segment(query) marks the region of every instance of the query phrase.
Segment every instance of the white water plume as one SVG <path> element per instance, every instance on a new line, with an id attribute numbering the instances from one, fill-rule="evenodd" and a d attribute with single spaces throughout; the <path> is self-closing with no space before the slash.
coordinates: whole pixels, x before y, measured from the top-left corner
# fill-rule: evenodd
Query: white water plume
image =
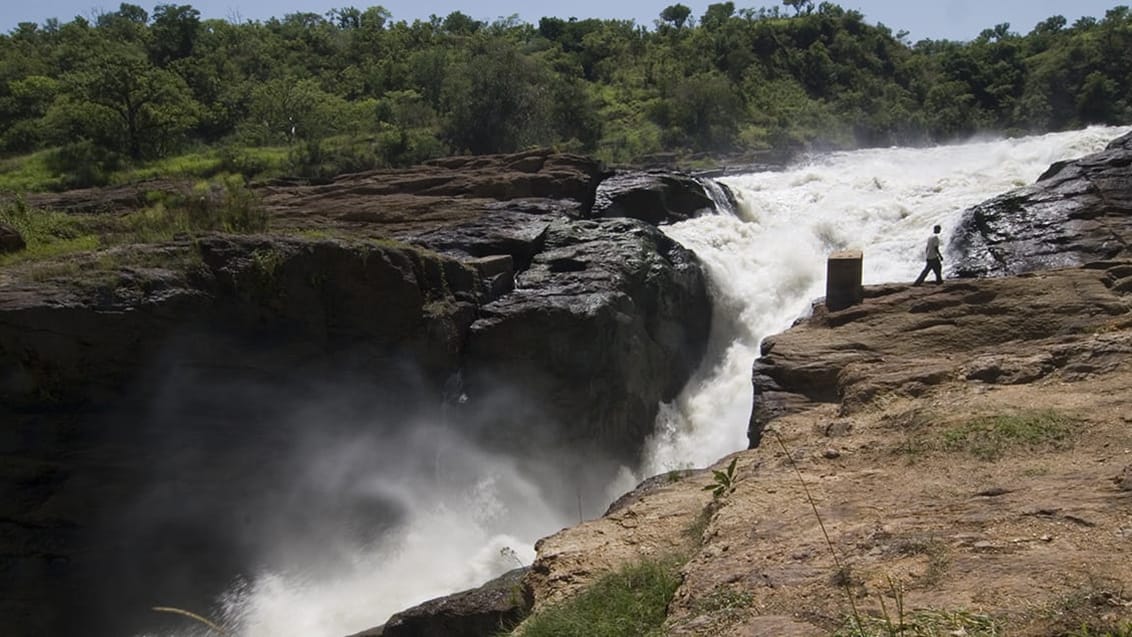
<path id="1" fill-rule="evenodd" d="M 647 441 L 645 464 L 617 484 L 627 489 L 636 480 L 671 469 L 709 465 L 727 454 L 746 447 L 746 428 L 751 405 L 750 371 L 762 337 L 786 328 L 824 293 L 825 260 L 830 251 L 849 247 L 864 250 L 864 282 L 911 281 L 923 265 L 922 245 L 933 224 L 944 226 L 945 245 L 964 208 L 1034 180 L 1052 162 L 1094 152 L 1124 131 L 1113 128 L 1093 128 L 1082 131 L 923 149 L 879 149 L 821 155 L 785 170 L 723 177 L 738 199 L 738 214 L 703 216 L 665 228 L 668 234 L 696 252 L 708 269 L 715 314 L 709 357 L 698 376 L 674 403 L 662 406 L 657 434 Z M 376 472 L 365 477 L 363 486 L 403 506 L 405 514 L 400 524 L 378 542 L 353 551 L 333 572 L 314 574 L 281 566 L 238 587 L 227 598 L 228 617 L 238 617 L 241 637 L 341 637 L 385 622 L 390 614 L 429 598 L 476 586 L 518 565 L 532 563 L 533 541 L 577 520 L 577 511 L 554 511 L 515 460 L 479 452 L 467 441 L 450 442 L 452 479 L 436 483 L 417 473 Z M 431 466 L 446 434 L 432 429 L 406 444 L 394 443 L 411 465 Z M 332 465 L 344 458 L 332 449 L 327 457 Z"/>

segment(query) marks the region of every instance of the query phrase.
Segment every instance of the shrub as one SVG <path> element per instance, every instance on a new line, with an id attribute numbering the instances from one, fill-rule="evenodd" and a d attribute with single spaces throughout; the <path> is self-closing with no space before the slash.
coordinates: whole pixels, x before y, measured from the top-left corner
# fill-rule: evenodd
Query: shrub
<path id="1" fill-rule="evenodd" d="M 22 197 L 0 205 L 0 222 L 10 225 L 20 232 L 27 245 L 23 251 L 0 258 L 0 264 L 96 249 L 100 242 L 99 237 L 83 224 L 80 217 L 56 211 L 52 211 L 28 207 Z"/>
<path id="2" fill-rule="evenodd" d="M 48 156 L 47 163 L 48 168 L 59 177 L 59 185 L 65 189 L 108 185 L 111 173 L 122 168 L 123 160 L 120 155 L 89 140 L 80 140 L 63 146 Z"/>

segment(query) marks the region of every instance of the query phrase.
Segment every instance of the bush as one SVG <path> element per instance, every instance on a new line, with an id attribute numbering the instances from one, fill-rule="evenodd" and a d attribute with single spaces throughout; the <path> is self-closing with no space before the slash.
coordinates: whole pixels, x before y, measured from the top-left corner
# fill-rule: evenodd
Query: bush
<path id="1" fill-rule="evenodd" d="M 121 155 L 98 145 L 90 140 L 80 140 L 63 146 L 48 156 L 47 163 L 49 170 L 60 177 L 60 186 L 64 189 L 103 186 L 109 184 L 111 173 L 121 169 L 124 163 Z"/>

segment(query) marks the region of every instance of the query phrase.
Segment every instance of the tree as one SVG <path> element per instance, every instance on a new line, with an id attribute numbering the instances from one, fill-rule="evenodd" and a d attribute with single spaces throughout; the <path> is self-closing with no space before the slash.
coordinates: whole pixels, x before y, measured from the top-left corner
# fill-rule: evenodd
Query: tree
<path id="1" fill-rule="evenodd" d="M 447 16 L 443 21 L 442 28 L 447 33 L 459 35 L 470 35 L 478 31 L 484 26 L 482 22 L 477 21 L 463 13 L 459 11 L 454 11 Z"/>
<path id="2" fill-rule="evenodd" d="M 120 47 L 112 47 L 92 55 L 81 68 L 64 77 L 68 95 L 53 108 L 57 122 L 65 132 L 77 123 L 94 122 L 99 124 L 83 132 L 97 143 L 135 159 L 159 157 L 173 149 L 186 131 L 196 122 L 199 109 L 183 79 L 169 71 L 157 68 L 136 52 Z"/>
<path id="3" fill-rule="evenodd" d="M 660 17 L 663 22 L 669 23 L 678 30 L 683 27 L 691 14 L 691 9 L 683 4 L 675 4 L 669 6 L 662 10 Z"/>
<path id="4" fill-rule="evenodd" d="M 154 7 L 153 22 L 151 29 L 153 40 L 151 47 L 151 57 L 155 64 L 163 67 L 172 61 L 187 58 L 192 54 L 201 23 L 199 11 L 188 5 L 161 4 Z"/>
<path id="5" fill-rule="evenodd" d="M 448 118 L 444 128 L 444 136 L 454 148 L 477 154 L 515 151 L 529 145 L 547 141 L 546 118 L 549 106 L 546 84 L 549 74 L 531 59 L 521 54 L 514 45 L 500 40 L 491 40 L 480 43 L 477 50 L 447 76 L 444 89 Z"/>
<path id="6" fill-rule="evenodd" d="M 792 7 L 795 11 L 796 15 L 800 15 L 803 11 L 808 14 L 812 12 L 813 8 L 813 4 L 812 0 L 783 0 L 783 5 Z"/>
<path id="7" fill-rule="evenodd" d="M 256 86 L 252 92 L 248 124 L 244 130 L 248 140 L 255 143 L 266 144 L 301 141 L 316 142 L 337 131 L 342 123 L 342 117 L 348 110 L 344 100 L 322 90 L 314 80 L 306 79 L 283 78 L 270 81 Z"/>
<path id="8" fill-rule="evenodd" d="M 700 21 L 701 26 L 709 30 L 718 30 L 734 15 L 735 7 L 733 2 L 729 1 L 720 3 L 710 4 L 704 14 Z"/>

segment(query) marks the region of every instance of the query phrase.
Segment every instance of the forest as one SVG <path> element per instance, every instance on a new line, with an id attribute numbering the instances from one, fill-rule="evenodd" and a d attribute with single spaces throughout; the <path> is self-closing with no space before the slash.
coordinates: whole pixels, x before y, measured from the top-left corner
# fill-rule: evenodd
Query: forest
<path id="1" fill-rule="evenodd" d="M 20 24 L 0 40 L 0 190 L 58 189 L 105 184 L 150 173 L 286 175 L 314 178 L 378 167 L 400 167 L 441 155 L 507 152 L 540 145 L 592 155 L 614 165 L 786 157 L 808 150 L 943 143 L 982 133 L 1013 135 L 1132 121 L 1132 13 L 1126 5 L 1071 23 L 1054 15 L 1021 33 L 1008 24 L 991 25 L 971 41 L 909 40 L 907 35 L 830 2 L 786 0 L 778 7 L 738 10 L 732 1 L 711 4 L 699 17 L 681 3 L 665 7 L 651 26 L 631 21 L 545 17 L 533 25 L 513 18 L 486 23 L 458 11 L 426 20 L 397 21 L 381 6 L 292 14 L 264 21 L 204 19 L 191 5 L 159 4 L 150 11 L 130 3 L 95 18 Z"/>

